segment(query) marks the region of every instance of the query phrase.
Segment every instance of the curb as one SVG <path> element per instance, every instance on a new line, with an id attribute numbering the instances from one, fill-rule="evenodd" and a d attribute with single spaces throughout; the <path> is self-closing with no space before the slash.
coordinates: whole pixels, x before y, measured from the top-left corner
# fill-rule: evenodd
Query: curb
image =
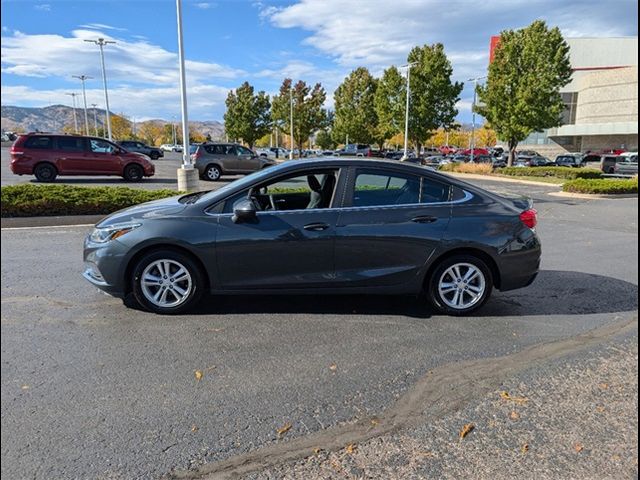
<path id="1" fill-rule="evenodd" d="M 28 228 L 41 227 L 64 226 L 77 226 L 94 225 L 108 215 L 83 215 L 79 216 L 59 216 L 23 217 L 1 218 L 1 229 L 12 228 Z"/>
<path id="2" fill-rule="evenodd" d="M 547 195 L 569 198 L 588 199 L 615 199 L 634 198 L 638 198 L 638 193 L 632 194 L 585 194 L 581 193 L 565 192 L 562 191 L 558 192 L 551 192 Z"/>
<path id="3" fill-rule="evenodd" d="M 455 172 L 440 172 L 451 176 L 472 179 L 492 181 L 508 183 L 515 183 L 531 185 L 561 188 L 562 184 L 558 184 L 534 181 L 535 180 L 524 180 L 512 178 L 486 175 L 472 174 L 463 173 Z"/>

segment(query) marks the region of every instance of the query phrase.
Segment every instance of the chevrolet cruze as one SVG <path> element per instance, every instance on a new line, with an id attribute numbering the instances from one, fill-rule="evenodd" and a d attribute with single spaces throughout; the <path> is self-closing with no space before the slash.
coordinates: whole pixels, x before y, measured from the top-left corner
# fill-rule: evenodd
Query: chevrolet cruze
<path id="1" fill-rule="evenodd" d="M 438 313 L 466 316 L 486 303 L 493 289 L 506 291 L 531 285 L 539 270 L 541 246 L 535 230 L 537 218 L 530 200 L 505 198 L 424 167 L 395 161 L 336 158 L 289 162 L 255 173 L 210 192 L 194 193 L 144 204 L 117 212 L 100 222 L 87 237 L 84 245 L 85 279 L 115 297 L 134 297 L 145 310 L 164 314 L 184 312 L 201 300 L 204 294 L 352 294 L 357 293 L 422 294 Z"/>

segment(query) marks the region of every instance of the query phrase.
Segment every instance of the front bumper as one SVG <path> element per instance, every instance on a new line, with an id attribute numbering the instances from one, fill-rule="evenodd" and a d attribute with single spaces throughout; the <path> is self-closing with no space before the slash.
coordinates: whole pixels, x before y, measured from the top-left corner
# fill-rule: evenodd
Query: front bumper
<path id="1" fill-rule="evenodd" d="M 83 252 L 84 266 L 83 277 L 93 285 L 103 291 L 117 298 L 123 298 L 126 290 L 125 279 L 125 269 L 126 265 L 128 248 L 117 240 L 113 240 L 104 244 L 95 243 L 91 241 L 89 235 L 85 239 Z"/>

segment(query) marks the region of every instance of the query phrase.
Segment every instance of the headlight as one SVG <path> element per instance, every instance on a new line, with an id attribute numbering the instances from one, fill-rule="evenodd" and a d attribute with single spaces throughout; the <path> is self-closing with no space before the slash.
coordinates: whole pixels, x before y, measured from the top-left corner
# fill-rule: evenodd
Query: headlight
<path id="1" fill-rule="evenodd" d="M 142 224 L 136 223 L 130 223 L 126 224 L 118 224 L 107 227 L 94 229 L 90 236 L 91 241 L 97 243 L 105 243 L 120 237 L 139 227 Z"/>

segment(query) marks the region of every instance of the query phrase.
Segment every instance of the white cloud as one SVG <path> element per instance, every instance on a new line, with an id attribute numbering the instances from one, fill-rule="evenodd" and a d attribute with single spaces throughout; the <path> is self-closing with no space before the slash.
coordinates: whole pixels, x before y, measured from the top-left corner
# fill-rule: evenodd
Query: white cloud
<path id="1" fill-rule="evenodd" d="M 34 5 L 34 7 L 35 10 L 47 12 L 51 11 L 51 5 L 49 4 L 38 4 Z"/>
<path id="2" fill-rule="evenodd" d="M 125 31 L 128 29 L 116 27 L 100 23 L 87 23 L 89 24 L 85 24 L 78 26 L 81 28 L 85 28 L 97 30 L 106 30 L 121 31 Z"/>
<path id="3" fill-rule="evenodd" d="M 2 72 L 23 76 L 36 77 L 56 77 L 67 78 L 73 74 L 85 74 L 98 78 L 101 74 L 99 55 L 97 47 L 82 40 L 94 40 L 98 36 L 95 30 L 79 29 L 73 31 L 70 37 L 53 34 L 42 34 L 30 35 L 15 31 L 13 35 L 2 36 Z M 177 54 L 142 39 L 123 40 L 100 32 L 101 37 L 110 40 L 115 40 L 116 44 L 105 46 L 105 59 L 109 80 L 113 82 L 127 82 L 160 85 L 177 85 L 179 76 Z M 243 71 L 211 62 L 187 60 L 186 64 L 188 80 L 196 83 L 214 78 L 232 79 L 242 75 Z"/>
<path id="4" fill-rule="evenodd" d="M 180 113 L 180 93 L 178 87 L 157 87 L 143 88 L 132 86 L 121 86 L 114 88 L 109 88 L 109 96 L 110 110 L 116 113 L 121 113 L 138 118 L 169 118 Z M 189 118 L 199 120 L 220 119 L 224 110 L 224 103 L 229 89 L 213 85 L 192 85 L 187 90 L 189 105 Z M 71 105 L 70 97 L 66 95 L 74 90 L 66 88 L 59 89 L 40 90 L 25 86 L 3 86 L 1 93 L 1 101 L 3 105 L 17 105 L 29 107 L 40 107 L 52 104 L 60 104 Z M 88 88 L 86 92 L 88 105 L 95 103 L 101 108 L 105 107 L 102 87 L 97 84 L 95 88 Z M 82 98 L 78 97 L 76 101 L 78 106 L 82 105 Z"/>
<path id="5" fill-rule="evenodd" d="M 198 2 L 200 3 L 196 3 L 193 5 L 197 8 L 205 10 L 208 9 L 215 7 L 215 3 L 205 2 Z"/>

